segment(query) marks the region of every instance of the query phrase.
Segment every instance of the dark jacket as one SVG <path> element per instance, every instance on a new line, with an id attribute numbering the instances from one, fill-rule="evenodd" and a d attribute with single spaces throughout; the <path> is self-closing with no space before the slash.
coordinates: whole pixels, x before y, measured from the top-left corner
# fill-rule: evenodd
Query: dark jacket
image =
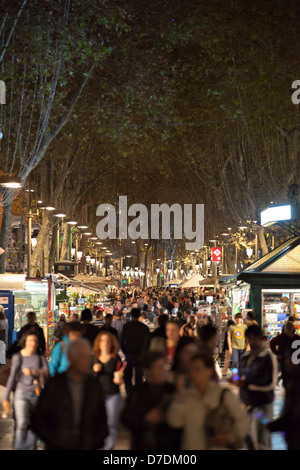
<path id="1" fill-rule="evenodd" d="M 295 366 L 292 362 L 292 355 L 294 351 L 292 346 L 295 341 L 299 341 L 300 339 L 299 335 L 296 334 L 291 337 L 287 335 L 284 331 L 283 333 L 273 338 L 270 342 L 270 347 L 273 353 L 277 356 L 279 364 L 281 365 L 282 376 L 283 382 L 284 387 L 286 387 L 287 383 L 292 372 Z"/>
<path id="2" fill-rule="evenodd" d="M 98 333 L 102 332 L 106 332 L 106 331 L 114 335 L 118 340 L 119 342 L 119 335 L 117 330 L 113 327 L 112 326 L 108 327 L 107 325 L 103 325 L 103 326 L 99 328 L 99 332 Z"/>
<path id="3" fill-rule="evenodd" d="M 83 323 L 83 328 L 82 337 L 86 339 L 90 342 L 92 348 L 95 339 L 99 333 L 100 331 L 99 327 L 91 323 Z"/>
<path id="4" fill-rule="evenodd" d="M 142 352 L 147 340 L 149 336 L 149 329 L 146 325 L 141 322 L 137 320 L 131 320 L 130 322 L 125 324 L 122 331 L 121 342 L 121 349 L 125 355 L 128 354 L 138 356 Z"/>
<path id="5" fill-rule="evenodd" d="M 101 448 L 108 433 L 106 411 L 101 386 L 97 378 L 91 375 L 87 375 L 85 379 L 83 403 L 79 431 L 78 435 L 74 433 L 72 398 L 68 379 L 67 372 L 57 375 L 48 381 L 40 396 L 31 418 L 31 426 L 33 431 L 46 445 L 49 450 L 95 450 Z"/>
<path id="6" fill-rule="evenodd" d="M 275 357 L 269 349 L 265 345 L 255 351 L 246 351 L 240 361 L 239 366 L 239 374 L 241 378 L 245 377 L 244 386 L 240 390 L 240 399 L 247 405 L 254 407 L 272 403 L 274 398 L 274 392 L 277 382 L 277 362 Z"/>
<path id="7" fill-rule="evenodd" d="M 268 425 L 269 430 L 272 432 L 285 432 L 285 439 L 288 445 L 288 450 L 300 450 L 300 367 L 298 364 L 291 374 L 291 376 L 286 388 L 285 403 L 280 417 Z"/>
<path id="8" fill-rule="evenodd" d="M 181 430 L 172 429 L 166 422 L 156 424 L 147 422 L 145 419 L 146 414 L 151 410 L 158 407 L 166 411 L 171 401 L 175 389 L 171 383 L 165 383 L 158 385 L 152 384 L 148 382 L 134 386 L 127 397 L 124 409 L 121 415 L 121 421 L 131 432 L 131 450 L 178 450 L 180 445 Z"/>

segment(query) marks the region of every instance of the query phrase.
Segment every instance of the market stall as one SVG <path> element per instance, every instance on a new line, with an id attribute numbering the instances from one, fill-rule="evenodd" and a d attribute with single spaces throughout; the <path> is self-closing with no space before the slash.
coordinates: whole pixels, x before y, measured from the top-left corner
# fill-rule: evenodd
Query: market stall
<path id="1" fill-rule="evenodd" d="M 256 319 L 266 332 L 271 339 L 282 331 L 283 324 L 285 323 L 289 315 L 295 314 L 300 319 L 300 235 L 290 239 L 234 276 L 220 279 L 220 285 L 229 287 L 234 313 L 237 304 L 244 313 L 248 309 L 253 309 Z M 300 331 L 300 320 L 299 322 L 298 331 Z"/>
<path id="2" fill-rule="evenodd" d="M 8 273 L 0 275 L 0 304 L 3 305 L 8 322 L 8 348 L 15 340 L 20 330 L 27 322 L 27 312 L 34 311 L 37 317 L 37 322 L 43 329 L 46 338 L 49 338 L 49 331 L 47 319 L 48 312 L 54 310 L 56 298 L 55 279 L 51 275 L 44 279 L 38 278 L 28 278 L 23 274 L 13 274 Z"/>
<path id="3" fill-rule="evenodd" d="M 67 319 L 72 312 L 77 313 L 79 316 L 84 308 L 90 308 L 95 305 L 100 307 L 104 307 L 106 303 L 111 289 L 115 288 L 118 284 L 118 280 L 113 277 L 101 277 L 93 275 L 80 274 L 74 277 L 70 278 L 60 272 L 57 276 L 60 283 L 65 287 L 66 297 L 64 301 L 58 303 L 59 314 L 63 313 L 67 315 Z"/>
<path id="4" fill-rule="evenodd" d="M 167 281 L 165 284 L 166 286 L 170 288 L 175 287 L 181 287 L 181 286 L 183 282 L 183 280 L 181 279 L 172 279 L 174 280 Z"/>

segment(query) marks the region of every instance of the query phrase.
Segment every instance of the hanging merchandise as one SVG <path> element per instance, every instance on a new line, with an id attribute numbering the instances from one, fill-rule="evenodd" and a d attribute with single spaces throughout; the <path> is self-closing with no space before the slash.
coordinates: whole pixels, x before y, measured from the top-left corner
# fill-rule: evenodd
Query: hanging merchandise
<path id="1" fill-rule="evenodd" d="M 55 342 L 54 341 L 54 336 L 53 334 L 55 322 L 55 316 L 54 311 L 48 311 L 47 316 L 47 341 L 46 356 L 49 357 L 50 355 Z"/>

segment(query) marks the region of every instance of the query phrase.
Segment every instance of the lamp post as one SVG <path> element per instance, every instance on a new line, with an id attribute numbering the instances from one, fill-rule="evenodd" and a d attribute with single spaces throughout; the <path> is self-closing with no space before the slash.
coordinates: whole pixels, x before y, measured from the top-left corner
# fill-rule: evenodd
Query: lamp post
<path id="1" fill-rule="evenodd" d="M 90 258 L 92 258 L 88 255 L 85 257 L 86 261 L 86 269 L 87 267 L 87 263 L 89 263 L 89 268 L 88 273 L 90 273 Z"/>
<path id="2" fill-rule="evenodd" d="M 32 223 L 32 217 L 31 210 L 29 210 L 28 219 L 28 276 L 30 279 L 31 275 L 31 249 L 32 251 L 31 241 Z"/>
<path id="3" fill-rule="evenodd" d="M 77 251 L 77 256 L 78 262 L 80 262 L 82 257 L 83 253 L 82 251 Z M 79 271 L 77 268 L 77 275 L 80 271 L 80 268 Z"/>
<path id="4" fill-rule="evenodd" d="M 157 276 L 156 281 L 156 285 L 159 286 L 159 277 L 160 269 L 157 265 L 156 270 Z"/>
<path id="5" fill-rule="evenodd" d="M 96 261 L 94 257 L 92 257 L 91 260 L 91 271 L 92 275 L 95 270 Z"/>
<path id="6" fill-rule="evenodd" d="M 209 257 L 206 262 L 207 266 L 207 275 L 209 275 L 210 271 L 211 261 L 210 257 Z"/>

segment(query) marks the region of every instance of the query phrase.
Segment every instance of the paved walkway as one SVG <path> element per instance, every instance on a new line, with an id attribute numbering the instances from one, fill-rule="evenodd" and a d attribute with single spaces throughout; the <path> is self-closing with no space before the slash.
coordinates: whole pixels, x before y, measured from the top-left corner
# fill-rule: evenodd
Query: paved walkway
<path id="1" fill-rule="evenodd" d="M 13 450 L 14 421 L 10 417 L 3 420 L 0 414 L 0 450 Z M 126 450 L 130 449 L 130 439 L 128 431 L 120 424 L 118 434 L 115 450 Z M 277 387 L 275 395 L 276 395 L 274 403 L 274 417 L 278 416 L 283 405 L 284 395 L 282 387 Z M 285 450 L 286 447 L 284 439 L 280 433 L 272 433 L 272 446 L 273 450 Z M 0 404 L 2 403 L 6 389 L 0 385 Z M 237 395 L 237 387 L 229 386 L 233 393 Z M 222 380 L 222 385 L 227 387 L 229 383 Z M 37 447 L 43 450 L 43 446 L 42 444 Z M 124 398 L 124 390 L 122 390 L 122 395 Z M 0 406 L 1 411 L 2 413 L 2 406 Z"/>

